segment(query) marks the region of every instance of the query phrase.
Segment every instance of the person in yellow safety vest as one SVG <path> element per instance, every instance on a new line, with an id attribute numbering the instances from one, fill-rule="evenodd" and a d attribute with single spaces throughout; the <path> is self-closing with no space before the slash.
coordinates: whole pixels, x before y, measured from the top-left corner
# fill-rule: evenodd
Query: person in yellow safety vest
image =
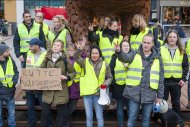
<path id="1" fill-rule="evenodd" d="M 190 72 L 190 38 L 186 44 L 186 48 L 185 49 L 188 57 L 189 67 L 189 72 Z M 190 109 L 190 73 L 189 73 L 188 84 L 188 103 L 186 107 L 188 109 Z"/>
<path id="2" fill-rule="evenodd" d="M 40 66 L 42 63 L 46 55 L 46 51 L 45 49 L 41 47 L 41 41 L 39 39 L 35 38 L 31 39 L 33 40 L 30 40 L 29 44 L 30 49 L 27 53 L 26 62 L 26 68 L 40 68 Z M 33 127 L 37 126 L 36 125 L 36 119 L 35 110 L 35 106 L 36 98 L 41 106 L 42 100 L 42 91 L 27 90 L 25 91 L 26 93 L 26 97 L 28 109 L 28 126 Z"/>
<path id="3" fill-rule="evenodd" d="M 54 16 L 52 19 L 53 23 L 53 27 L 50 30 L 48 34 L 48 44 L 49 42 L 48 46 L 49 45 L 48 49 L 51 49 L 52 46 L 55 41 L 56 39 L 57 41 L 57 39 L 62 41 L 64 43 L 64 47 L 63 48 L 66 53 L 66 47 L 69 45 L 73 44 L 71 37 L 71 35 L 67 28 L 66 29 L 65 25 L 62 24 L 62 19 L 58 16 Z"/>
<path id="4" fill-rule="evenodd" d="M 72 115 L 73 113 L 76 109 L 77 103 L 79 98 L 81 98 L 80 95 L 80 91 L 79 84 L 80 78 L 82 71 L 82 69 L 79 64 L 77 64 L 73 57 L 74 54 L 76 49 L 75 46 L 76 45 L 72 45 L 68 46 L 68 51 L 67 58 L 68 64 L 72 64 L 70 65 L 74 66 L 75 72 L 76 70 L 76 75 L 73 80 L 69 81 L 68 83 L 69 89 L 68 87 L 69 93 L 69 101 L 68 105 L 69 109 L 68 112 L 69 110 L 69 117 L 68 122 L 67 120 L 69 126 L 73 126 L 70 124 L 72 124 L 71 119 L 72 121 Z"/>
<path id="5" fill-rule="evenodd" d="M 150 125 L 150 117 L 154 103 L 159 103 L 161 102 L 164 95 L 164 85 L 163 83 L 164 79 L 163 72 L 164 74 L 162 61 L 158 50 L 154 46 L 154 41 L 153 43 L 154 38 L 152 34 L 148 34 L 143 37 L 143 39 L 142 43 L 140 47 L 137 51 L 132 50 L 128 53 L 121 52 L 119 44 L 115 46 L 116 54 L 118 58 L 121 62 L 128 63 L 129 63 L 126 79 L 126 86 L 123 92 L 123 96 L 127 98 L 128 100 L 128 119 L 127 126 L 130 127 L 134 127 L 136 124 L 136 119 L 137 119 L 140 108 L 141 106 L 142 108 L 142 124 L 140 124 L 144 127 L 149 127 Z"/>
<path id="6" fill-rule="evenodd" d="M 36 11 L 35 18 L 35 23 L 37 23 L 41 25 L 45 36 L 46 41 L 47 40 L 48 32 L 49 32 L 49 28 L 48 24 L 47 24 L 43 22 L 44 18 L 44 14 L 43 13 L 38 11 L 37 13 Z"/>
<path id="7" fill-rule="evenodd" d="M 163 44 L 163 36 L 164 32 L 163 29 L 159 23 L 157 18 L 155 18 L 151 20 L 153 21 L 148 23 L 152 23 L 150 27 L 150 29 L 152 32 L 154 36 L 154 45 L 158 48 L 160 48 Z"/>
<path id="8" fill-rule="evenodd" d="M 85 46 L 86 39 L 85 41 L 84 37 L 83 40 L 77 43 L 76 42 L 77 50 L 74 55 L 74 58 L 79 65 L 83 68 L 84 68 L 84 72 L 85 73 L 81 74 L 80 83 L 80 95 L 83 96 L 85 110 L 86 116 L 86 126 L 88 127 L 92 127 L 93 125 L 93 107 L 94 107 L 96 114 L 97 122 L 97 126 L 100 127 L 104 127 L 103 112 L 103 106 L 98 103 L 100 88 L 106 88 L 110 85 L 112 81 L 112 77 L 110 69 L 108 64 L 103 60 L 100 49 L 97 45 L 92 46 L 91 51 L 90 49 L 90 54 L 89 58 L 84 58 L 86 59 L 81 58 L 80 55 Z"/>
<path id="9" fill-rule="evenodd" d="M 164 67 L 164 99 L 167 100 L 168 100 L 169 94 L 170 92 L 172 106 L 172 110 L 176 112 L 176 113 L 180 115 L 180 101 L 181 91 L 181 87 L 186 84 L 186 78 L 188 71 L 188 66 L 189 68 L 187 54 L 186 55 L 185 51 L 182 46 L 178 32 L 175 30 L 170 30 L 165 40 L 164 41 L 164 45 L 160 48 L 160 52 L 162 59 Z"/>
<path id="10" fill-rule="evenodd" d="M 134 15 L 134 16 L 132 20 L 132 29 L 131 27 L 129 42 L 130 40 L 131 48 L 134 50 L 138 50 L 138 49 L 142 42 L 144 35 L 149 34 L 151 34 L 152 33 L 150 29 L 148 28 L 145 20 L 143 16 L 139 14 L 138 14 Z"/>
<path id="11" fill-rule="evenodd" d="M 34 38 L 36 38 L 40 39 L 42 43 L 42 47 L 46 48 L 46 43 L 44 33 L 41 26 L 39 24 L 35 23 L 34 22 L 29 11 L 24 11 L 23 16 L 23 22 L 21 24 L 20 23 L 16 29 L 13 40 L 14 49 L 17 59 L 18 57 L 21 63 L 21 67 L 24 68 L 25 68 L 25 63 L 27 51 L 29 50 L 29 41 Z"/>
<path id="12" fill-rule="evenodd" d="M 10 57 L 10 49 L 7 45 L 3 44 L 0 44 L 0 127 L 2 127 L 4 126 L 3 123 L 4 120 L 2 116 L 3 116 L 3 108 L 5 102 L 8 112 L 7 118 L 8 122 L 8 126 L 12 127 L 16 127 L 15 112 L 15 102 L 14 97 L 16 88 L 15 87 L 18 81 L 19 73 L 17 69 L 17 67 L 14 60 Z"/>
<path id="13" fill-rule="evenodd" d="M 123 91 L 125 87 L 126 81 L 127 72 L 128 68 L 128 63 L 124 63 L 118 60 L 117 56 L 114 54 L 110 63 L 110 70 L 111 68 L 112 76 L 114 77 L 111 85 L 110 86 L 110 91 L 112 94 L 112 98 L 116 99 L 117 105 L 117 115 L 118 127 L 123 127 L 124 125 L 123 118 L 124 120 L 124 110 L 123 112 L 124 106 L 127 106 L 127 99 L 123 97 Z M 128 41 L 122 41 L 120 44 L 121 49 L 124 53 L 128 53 L 130 49 L 130 45 Z"/>
<path id="14" fill-rule="evenodd" d="M 94 25 L 90 24 L 89 29 L 89 33 L 88 35 L 89 41 L 94 42 L 98 42 L 98 44 L 102 53 L 103 57 L 108 64 L 110 63 L 112 55 L 114 54 L 114 43 L 118 43 L 120 44 L 123 38 L 123 36 L 119 34 L 118 29 L 117 21 L 115 20 L 113 20 L 109 22 L 108 27 L 109 28 L 105 28 L 101 33 L 100 31 L 97 35 L 93 30 L 93 26 Z"/>

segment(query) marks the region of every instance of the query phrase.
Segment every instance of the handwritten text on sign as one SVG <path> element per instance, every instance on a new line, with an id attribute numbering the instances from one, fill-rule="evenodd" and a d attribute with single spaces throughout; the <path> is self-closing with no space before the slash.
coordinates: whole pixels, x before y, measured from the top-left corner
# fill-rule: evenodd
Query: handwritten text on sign
<path id="1" fill-rule="evenodd" d="M 60 79 L 61 73 L 61 69 L 55 68 L 41 68 L 39 69 L 22 69 L 21 72 L 21 85 L 22 89 L 29 90 L 62 90 L 61 81 L 61 77 Z"/>

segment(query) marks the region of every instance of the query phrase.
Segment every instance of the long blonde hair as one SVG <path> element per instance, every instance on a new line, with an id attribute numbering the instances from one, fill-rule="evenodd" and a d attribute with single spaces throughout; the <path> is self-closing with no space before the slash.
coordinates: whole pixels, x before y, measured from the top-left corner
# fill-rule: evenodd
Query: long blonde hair
<path id="1" fill-rule="evenodd" d="M 145 29 L 147 26 L 147 24 L 145 20 L 143 15 L 139 14 L 136 14 L 134 15 L 132 20 L 136 20 L 138 23 L 140 30 L 141 31 L 145 31 Z"/>

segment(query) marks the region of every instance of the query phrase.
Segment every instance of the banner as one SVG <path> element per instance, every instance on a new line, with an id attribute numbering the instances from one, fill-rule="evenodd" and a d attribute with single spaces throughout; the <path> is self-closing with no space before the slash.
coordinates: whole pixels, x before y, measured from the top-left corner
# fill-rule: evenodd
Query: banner
<path id="1" fill-rule="evenodd" d="M 22 69 L 21 72 L 21 88 L 25 90 L 62 90 L 61 80 L 60 75 L 61 77 L 61 69 L 59 68 L 40 68 L 38 69 Z"/>
<path id="2" fill-rule="evenodd" d="M 48 20 L 52 20 L 52 18 L 56 15 L 63 15 L 67 20 L 68 18 L 68 16 L 67 16 L 65 8 L 61 8 L 47 7 L 43 6 L 42 8 L 41 6 L 41 10 L 39 9 L 34 10 L 37 12 L 40 11 L 43 13 L 44 13 L 44 18 Z"/>

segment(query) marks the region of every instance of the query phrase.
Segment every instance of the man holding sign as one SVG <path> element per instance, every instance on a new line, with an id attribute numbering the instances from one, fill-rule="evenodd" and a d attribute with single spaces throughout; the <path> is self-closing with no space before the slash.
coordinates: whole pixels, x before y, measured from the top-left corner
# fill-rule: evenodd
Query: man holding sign
<path id="1" fill-rule="evenodd" d="M 31 40 L 30 41 L 29 43 L 30 47 L 29 45 L 30 50 L 27 53 L 26 64 L 26 68 L 39 68 L 39 67 L 43 61 L 46 54 L 46 50 L 45 49 L 40 47 L 41 43 L 41 41 L 39 39 L 35 38 Z M 37 98 L 41 105 L 42 99 L 42 91 L 38 91 L 28 90 L 26 91 L 26 95 L 28 110 L 28 126 L 31 127 L 35 127 L 36 122 L 35 117 L 35 99 Z M 23 74 L 22 76 L 24 76 Z"/>

